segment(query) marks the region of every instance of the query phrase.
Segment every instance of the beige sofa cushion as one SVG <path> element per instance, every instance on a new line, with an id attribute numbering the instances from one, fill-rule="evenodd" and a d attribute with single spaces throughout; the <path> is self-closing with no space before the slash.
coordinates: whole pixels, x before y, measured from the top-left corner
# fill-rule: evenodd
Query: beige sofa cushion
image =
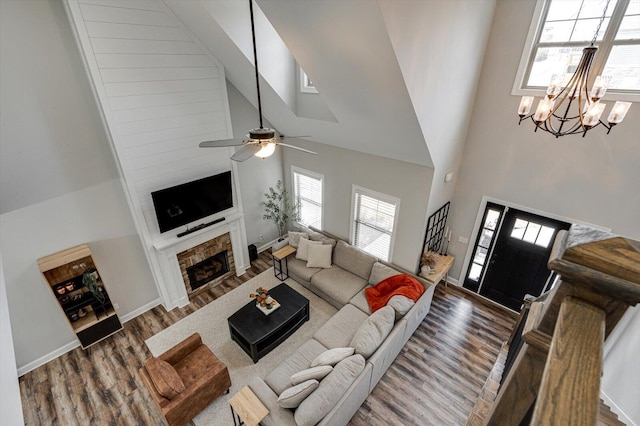
<path id="1" fill-rule="evenodd" d="M 323 379 L 327 375 L 331 372 L 333 368 L 332 365 L 321 365 L 306 369 L 292 375 L 290 379 L 292 385 L 296 385 L 300 383 L 304 382 L 308 380 L 315 379 L 319 381 Z"/>
<path id="2" fill-rule="evenodd" d="M 373 265 L 370 276 L 368 282 L 373 285 L 377 284 L 383 280 L 390 277 L 395 275 L 400 274 L 400 272 L 390 267 L 379 262 L 375 262 Z"/>
<path id="3" fill-rule="evenodd" d="M 294 416 L 297 425 L 302 426 L 310 426 L 315 425 L 325 417 L 342 397 L 349 388 L 356 378 L 363 370 L 365 366 L 365 361 L 363 357 L 359 355 L 353 355 L 338 363 L 330 374 L 324 378 L 316 390 L 303 401 L 296 410 Z"/>
<path id="4" fill-rule="evenodd" d="M 365 290 L 372 285 L 368 285 L 355 295 L 348 303 L 356 307 L 367 315 L 371 315 L 371 310 L 367 300 Z"/>
<path id="5" fill-rule="evenodd" d="M 368 315 L 362 312 L 351 304 L 347 304 L 328 320 L 314 335 L 314 339 L 321 343 L 325 347 L 330 348 L 347 347 L 361 324 L 367 320 Z"/>
<path id="6" fill-rule="evenodd" d="M 341 361 L 346 358 L 354 354 L 354 347 L 340 347 L 338 348 L 329 349 L 324 352 L 320 354 L 310 363 L 310 367 L 324 366 L 328 365 L 333 366 Z"/>
<path id="7" fill-rule="evenodd" d="M 309 239 L 313 241 L 319 241 L 323 243 L 324 244 L 328 244 L 332 246 L 333 247 L 335 247 L 337 242 L 334 238 L 330 238 L 320 233 L 311 231 L 309 234 Z"/>
<path id="8" fill-rule="evenodd" d="M 321 270 L 323 268 L 311 268 L 307 267 L 307 261 L 305 261 L 298 259 L 293 256 L 289 256 L 287 259 L 288 270 L 290 274 L 300 278 L 308 282 L 311 282 L 311 277 Z"/>
<path id="9" fill-rule="evenodd" d="M 302 237 L 299 240 L 298 246 L 295 257 L 298 259 L 306 261 L 308 260 L 308 246 L 314 244 L 322 244 L 321 242 L 317 241 L 312 241 Z"/>
<path id="10" fill-rule="evenodd" d="M 399 295 L 391 297 L 387 303 L 387 306 L 394 308 L 396 321 L 403 317 L 415 304 L 413 300 L 405 296 Z"/>
<path id="11" fill-rule="evenodd" d="M 341 240 L 336 245 L 333 258 L 333 262 L 337 265 L 367 281 L 370 277 L 373 264 L 377 261 L 376 257 L 371 255 L 356 247 L 352 246 Z"/>
<path id="12" fill-rule="evenodd" d="M 312 268 L 331 268 L 332 262 L 331 263 L 332 255 L 332 246 L 328 244 L 309 244 L 308 247 L 308 256 L 307 267 Z"/>
<path id="13" fill-rule="evenodd" d="M 326 300 L 332 303 L 332 301 L 337 302 L 339 307 L 348 303 L 351 298 L 367 285 L 367 281 L 341 268 L 335 266 L 329 269 L 323 269 L 312 276 L 311 281 L 312 286 L 316 287 L 321 292 L 325 294 L 330 300 Z"/>
<path id="14" fill-rule="evenodd" d="M 297 248 L 298 246 L 299 241 L 300 237 L 307 238 L 308 240 L 309 234 L 305 232 L 299 232 L 289 231 L 288 233 L 289 243 L 292 247 Z"/>
<path id="15" fill-rule="evenodd" d="M 318 380 L 311 379 L 293 386 L 283 391 L 278 398 L 278 403 L 281 407 L 290 409 L 298 407 L 302 401 L 310 395 L 314 391 L 315 391 L 319 384 Z"/>
<path id="16" fill-rule="evenodd" d="M 370 357 L 378 348 L 389 334 L 394 326 L 395 320 L 395 312 L 393 308 L 389 306 L 385 306 L 374 313 L 362 324 L 356 332 L 349 345 L 355 349 L 356 354 L 362 355 L 365 359 Z"/>
<path id="17" fill-rule="evenodd" d="M 319 354 L 327 350 L 327 348 L 314 339 L 310 339 L 299 347 L 295 352 L 288 357 L 269 373 L 264 380 L 274 392 L 278 395 L 291 386 L 290 377 L 294 374 L 303 370 L 309 368 L 311 361 L 315 359 Z"/>

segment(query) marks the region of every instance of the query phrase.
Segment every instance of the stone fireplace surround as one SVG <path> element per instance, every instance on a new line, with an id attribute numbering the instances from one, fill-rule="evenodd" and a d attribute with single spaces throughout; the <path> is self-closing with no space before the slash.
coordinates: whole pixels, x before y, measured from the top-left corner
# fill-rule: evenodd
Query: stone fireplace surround
<path id="1" fill-rule="evenodd" d="M 157 281 L 161 301 L 166 310 L 184 306 L 189 303 L 189 297 L 178 258 L 178 254 L 186 251 L 215 239 L 225 234 L 229 235 L 231 247 L 229 251 L 233 251 L 233 263 L 229 257 L 230 267 L 230 272 L 238 276 L 244 274 L 249 265 L 249 260 L 243 217 L 241 213 L 227 215 L 225 221 L 197 231 L 179 238 L 174 236 L 170 236 L 166 238 L 155 242 L 153 246 L 161 275 Z M 226 278 L 230 274 L 225 274 Z"/>
<path id="2" fill-rule="evenodd" d="M 234 268 L 234 263 L 233 250 L 229 232 L 186 250 L 177 254 L 178 262 L 180 266 L 182 277 L 189 294 L 205 286 L 213 283 L 218 284 L 230 275 L 230 273 Z M 209 282 L 194 288 L 198 284 L 192 282 L 192 276 L 188 273 L 189 269 L 212 257 L 226 251 L 227 255 L 227 262 L 229 270 L 217 277 L 212 278 Z"/>

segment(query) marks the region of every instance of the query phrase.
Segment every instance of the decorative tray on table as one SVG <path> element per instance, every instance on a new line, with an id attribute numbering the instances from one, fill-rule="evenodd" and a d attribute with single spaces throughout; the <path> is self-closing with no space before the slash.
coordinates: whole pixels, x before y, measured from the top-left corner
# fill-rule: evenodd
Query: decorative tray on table
<path id="1" fill-rule="evenodd" d="M 281 305 L 274 299 L 273 298 L 273 303 L 271 308 L 269 310 L 266 306 L 264 307 L 260 306 L 260 304 L 256 302 L 256 307 L 265 315 L 269 315 L 279 308 Z"/>

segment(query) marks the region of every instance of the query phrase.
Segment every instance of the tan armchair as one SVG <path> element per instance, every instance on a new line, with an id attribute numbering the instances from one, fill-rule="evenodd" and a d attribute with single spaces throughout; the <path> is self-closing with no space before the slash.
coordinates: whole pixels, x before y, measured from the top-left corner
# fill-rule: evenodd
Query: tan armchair
<path id="1" fill-rule="evenodd" d="M 149 358 L 139 370 L 142 380 L 170 426 L 181 426 L 185 425 L 219 396 L 229 390 L 231 383 L 227 368 L 211 351 L 207 346 L 203 344 L 199 334 L 195 333 L 180 343 L 158 357 Z"/>

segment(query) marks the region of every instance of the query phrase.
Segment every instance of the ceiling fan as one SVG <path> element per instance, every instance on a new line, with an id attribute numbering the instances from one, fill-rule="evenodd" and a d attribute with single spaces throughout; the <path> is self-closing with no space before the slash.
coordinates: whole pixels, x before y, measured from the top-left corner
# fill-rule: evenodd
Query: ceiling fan
<path id="1" fill-rule="evenodd" d="M 263 121 L 259 77 L 253 8 L 253 0 L 249 0 L 254 59 L 256 84 L 260 124 L 259 128 L 251 129 L 244 139 L 237 139 L 206 141 L 200 143 L 199 148 L 216 147 L 243 146 L 231 156 L 231 160 L 241 162 L 246 160 L 253 156 L 264 158 L 268 157 L 273 154 L 277 145 L 295 149 L 312 154 L 316 154 L 315 152 L 282 142 L 283 139 L 295 139 L 295 137 L 286 137 L 283 135 L 278 135 L 274 129 L 263 127 Z M 301 137 L 309 137 L 307 136 L 298 136 Z"/>

